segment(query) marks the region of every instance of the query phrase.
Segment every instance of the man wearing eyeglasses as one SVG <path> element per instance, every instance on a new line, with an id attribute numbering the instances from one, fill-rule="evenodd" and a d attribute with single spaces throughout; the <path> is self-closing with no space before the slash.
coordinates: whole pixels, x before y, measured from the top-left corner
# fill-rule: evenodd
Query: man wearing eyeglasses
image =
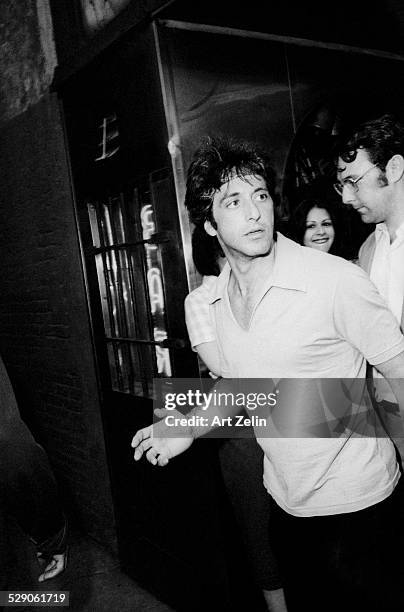
<path id="1" fill-rule="evenodd" d="M 359 213 L 364 223 L 373 223 L 377 226 L 361 247 L 359 253 L 359 263 L 368 273 L 400 325 L 402 332 L 404 328 L 404 127 L 392 116 L 387 114 L 377 119 L 364 123 L 347 138 L 340 149 L 337 168 L 338 180 L 334 185 L 344 204 L 351 206 Z M 393 436 L 403 458 L 404 440 L 398 429 L 399 416 L 397 403 L 389 385 L 376 370 L 369 368 L 371 394 L 376 406 L 385 417 L 386 426 Z"/>

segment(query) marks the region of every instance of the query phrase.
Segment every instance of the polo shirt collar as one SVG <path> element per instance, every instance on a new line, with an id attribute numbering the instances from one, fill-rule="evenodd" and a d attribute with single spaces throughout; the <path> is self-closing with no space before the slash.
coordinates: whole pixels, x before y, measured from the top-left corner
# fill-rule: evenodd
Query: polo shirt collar
<path id="1" fill-rule="evenodd" d="M 402 243 L 404 238 L 404 222 L 397 228 L 396 233 L 396 237 L 394 241 L 393 242 L 397 241 L 400 243 Z"/>
<path id="2" fill-rule="evenodd" d="M 375 231 L 376 241 L 379 241 L 384 235 L 389 237 L 390 242 L 390 238 L 387 226 L 384 222 L 376 224 Z M 396 229 L 396 236 L 392 244 L 397 240 L 401 243 L 404 238 L 404 222 Z"/>
<path id="3" fill-rule="evenodd" d="M 277 240 L 274 245 L 274 262 L 273 273 L 269 275 L 265 282 L 263 283 L 262 296 L 273 286 L 291 290 L 306 291 L 307 284 L 306 275 L 306 270 L 301 246 L 277 232 Z M 223 297 L 227 289 L 231 270 L 229 263 L 227 261 L 217 280 L 216 286 L 211 296 L 210 303 L 212 304 Z"/>
<path id="4" fill-rule="evenodd" d="M 304 247 L 289 239 L 277 232 L 277 248 L 275 254 L 275 263 L 272 281 L 271 285 L 287 289 L 296 290 L 305 292 L 307 287 L 307 277 L 304 259 Z"/>
<path id="5" fill-rule="evenodd" d="M 388 232 L 386 224 L 383 222 L 376 224 L 375 228 L 376 238 L 378 239 L 384 234 L 388 234 Z"/>

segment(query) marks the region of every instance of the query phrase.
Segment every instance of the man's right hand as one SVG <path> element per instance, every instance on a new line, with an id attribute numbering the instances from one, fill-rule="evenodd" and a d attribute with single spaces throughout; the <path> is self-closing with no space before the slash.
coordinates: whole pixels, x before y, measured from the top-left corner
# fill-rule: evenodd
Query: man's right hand
<path id="1" fill-rule="evenodd" d="M 135 461 L 140 460 L 145 453 L 146 458 L 151 464 L 161 466 L 167 465 L 170 459 L 182 453 L 190 447 L 194 439 L 192 435 L 178 437 L 174 437 L 176 428 L 167 425 L 164 418 L 158 422 L 137 431 L 132 440 L 131 446 L 135 449 L 134 456 Z M 167 416 L 167 411 L 163 409 L 161 410 L 156 410 L 155 414 L 160 417 Z M 179 433 L 184 434 L 184 427 L 178 428 Z"/>

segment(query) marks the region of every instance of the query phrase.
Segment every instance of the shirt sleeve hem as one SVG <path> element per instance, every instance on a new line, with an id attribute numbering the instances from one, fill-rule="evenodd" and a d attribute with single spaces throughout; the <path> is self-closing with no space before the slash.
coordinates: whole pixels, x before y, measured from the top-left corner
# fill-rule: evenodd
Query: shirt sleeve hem
<path id="1" fill-rule="evenodd" d="M 368 358 L 369 364 L 376 366 L 385 362 L 395 357 L 404 351 L 404 338 L 403 338 L 392 347 L 374 356 Z"/>
<path id="2" fill-rule="evenodd" d="M 211 335 L 200 336 L 194 337 L 192 338 L 191 343 L 192 350 L 196 351 L 198 345 L 210 342 L 215 342 L 216 338 L 214 334 Z"/>

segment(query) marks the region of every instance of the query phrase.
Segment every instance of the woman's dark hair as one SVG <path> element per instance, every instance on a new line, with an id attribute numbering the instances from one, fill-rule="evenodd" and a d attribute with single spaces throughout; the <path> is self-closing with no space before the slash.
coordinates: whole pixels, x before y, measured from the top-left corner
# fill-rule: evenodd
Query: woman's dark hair
<path id="1" fill-rule="evenodd" d="M 218 261 L 219 257 L 224 257 L 224 254 L 216 236 L 212 236 L 208 235 L 202 226 L 196 226 L 193 231 L 192 236 L 192 255 L 194 264 L 197 270 L 202 276 L 209 275 L 218 276 L 220 273 L 220 267 Z"/>

